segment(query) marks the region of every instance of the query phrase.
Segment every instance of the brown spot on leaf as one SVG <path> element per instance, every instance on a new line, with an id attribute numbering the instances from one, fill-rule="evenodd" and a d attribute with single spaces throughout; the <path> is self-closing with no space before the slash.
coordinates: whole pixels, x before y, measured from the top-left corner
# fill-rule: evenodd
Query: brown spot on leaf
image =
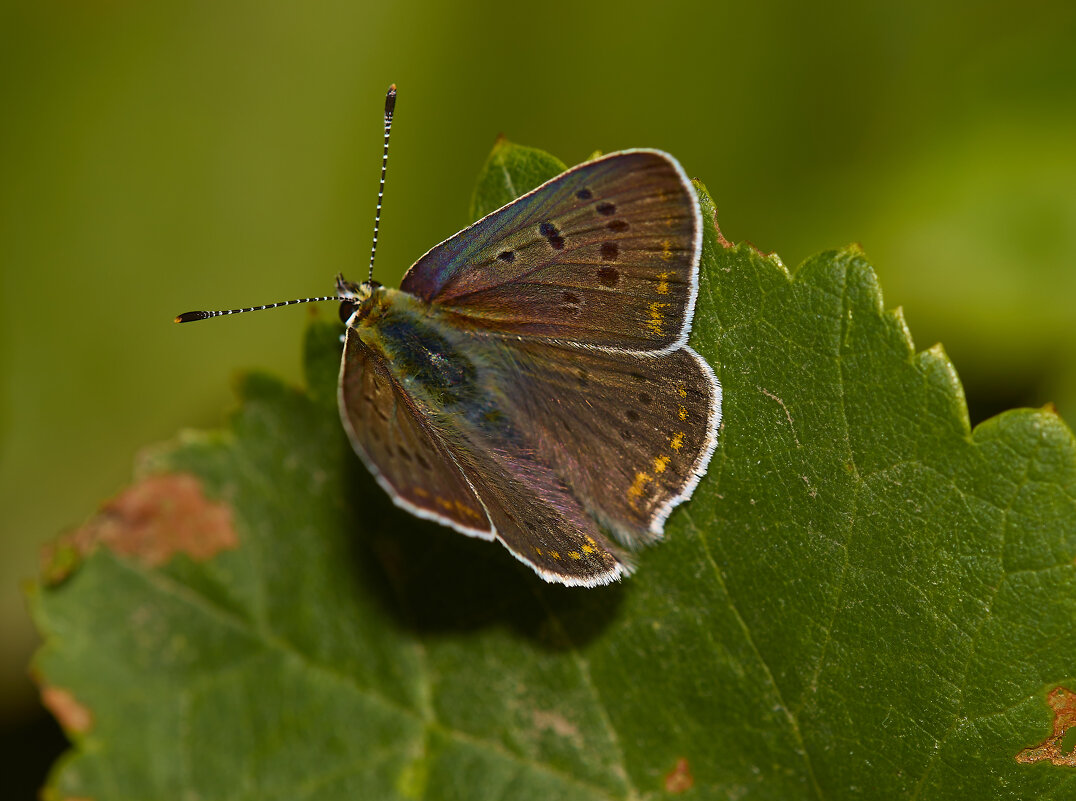
<path id="1" fill-rule="evenodd" d="M 1026 748 L 1015 755 L 1015 760 L 1020 763 L 1031 763 L 1047 760 L 1058 766 L 1076 767 L 1076 752 L 1062 753 L 1061 746 L 1065 735 L 1076 723 L 1076 694 L 1063 687 L 1057 687 L 1048 694 L 1046 700 L 1054 715 L 1052 734 L 1039 745 Z"/>
<path id="2" fill-rule="evenodd" d="M 664 778 L 664 788 L 666 792 L 673 794 L 677 794 L 685 792 L 693 787 L 694 783 L 694 778 L 690 771 L 690 766 L 687 758 L 679 758 L 673 768 Z"/>
<path id="3" fill-rule="evenodd" d="M 205 498 L 199 478 L 182 472 L 150 476 L 131 486 L 103 505 L 97 515 L 80 529 L 62 536 L 43 550 L 43 574 L 46 581 L 53 584 L 64 580 L 88 554 L 101 545 L 125 556 L 133 557 L 150 567 L 167 563 L 176 553 L 183 553 L 197 561 L 208 560 L 222 550 L 238 548 L 231 507 Z"/>
<path id="4" fill-rule="evenodd" d="M 550 710 L 536 710 L 532 711 L 534 727 L 539 731 L 547 730 L 562 738 L 569 740 L 575 748 L 582 750 L 585 746 L 585 741 L 578 728 L 560 713 Z"/>
<path id="5" fill-rule="evenodd" d="M 717 221 L 717 209 L 715 208 L 712 217 L 712 222 L 713 222 L 717 238 L 718 244 L 725 249 L 730 249 L 734 247 L 734 244 L 725 238 Z"/>
<path id="6" fill-rule="evenodd" d="M 92 714 L 88 708 L 79 702 L 71 692 L 63 688 L 46 686 L 41 689 L 41 701 L 65 731 L 70 733 L 81 734 L 91 730 L 93 723 Z"/>

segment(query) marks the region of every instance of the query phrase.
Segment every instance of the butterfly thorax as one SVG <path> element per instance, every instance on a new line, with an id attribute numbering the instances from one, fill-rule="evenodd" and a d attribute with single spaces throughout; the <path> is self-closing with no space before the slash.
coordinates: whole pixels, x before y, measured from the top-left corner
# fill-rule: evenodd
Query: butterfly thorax
<path id="1" fill-rule="evenodd" d="M 396 382 L 417 402 L 433 414 L 462 415 L 469 418 L 487 418 L 495 400 L 496 388 L 491 385 L 491 359 L 497 362 L 496 355 L 481 347 L 474 331 L 454 320 L 436 307 L 404 291 L 377 286 L 359 304 L 349 323 L 351 334 L 357 335 L 368 348 L 380 357 Z"/>

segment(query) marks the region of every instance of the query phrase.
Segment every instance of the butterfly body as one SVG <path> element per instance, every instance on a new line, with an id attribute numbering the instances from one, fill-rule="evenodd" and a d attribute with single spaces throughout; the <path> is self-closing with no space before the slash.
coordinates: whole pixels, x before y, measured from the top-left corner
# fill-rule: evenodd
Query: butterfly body
<path id="1" fill-rule="evenodd" d="M 675 160 L 659 151 L 624 151 L 578 166 L 492 214 L 428 252 L 409 271 L 399 289 L 337 281 L 348 325 L 340 375 L 340 406 L 343 423 L 357 452 L 398 506 L 469 535 L 498 540 L 548 581 L 589 586 L 614 580 L 632 570 L 628 550 L 660 538 L 669 511 L 690 495 L 715 448 L 721 391 L 711 367 L 685 344 L 698 286 L 701 221 L 695 193 Z"/>

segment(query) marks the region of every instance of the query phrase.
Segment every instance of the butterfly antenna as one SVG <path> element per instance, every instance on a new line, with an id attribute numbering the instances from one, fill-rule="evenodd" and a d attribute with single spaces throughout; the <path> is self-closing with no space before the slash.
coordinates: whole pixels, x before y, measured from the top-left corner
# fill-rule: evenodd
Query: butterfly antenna
<path id="1" fill-rule="evenodd" d="M 389 87 L 386 97 L 384 117 L 384 144 L 377 204 L 375 214 L 374 230 L 369 269 L 368 282 L 372 282 L 375 257 L 378 239 L 379 222 L 381 214 L 387 166 L 390 134 L 396 99 L 396 87 L 394 83 Z"/>
<path id="2" fill-rule="evenodd" d="M 305 303 L 349 300 L 342 277 L 338 277 L 338 285 L 342 294 L 297 299 L 238 309 L 206 311 L 202 310 L 186 312 L 177 316 L 173 322 L 184 323 L 208 319 L 216 317 L 270 309 L 284 306 Z M 374 261 L 377 246 L 379 223 L 381 213 L 386 173 L 390 133 L 396 98 L 396 87 L 394 83 L 389 87 L 386 97 L 384 119 L 384 145 L 378 198 L 375 216 L 374 231 L 369 270 L 369 281 L 372 281 Z"/>
<path id="3" fill-rule="evenodd" d="M 343 299 L 338 295 L 326 296 L 297 299 L 279 302 L 258 306 L 237 309 L 206 311 L 192 311 L 181 314 L 176 317 L 174 322 L 183 323 L 207 319 L 216 317 L 270 309 L 290 305 L 314 302 L 337 301 Z"/>

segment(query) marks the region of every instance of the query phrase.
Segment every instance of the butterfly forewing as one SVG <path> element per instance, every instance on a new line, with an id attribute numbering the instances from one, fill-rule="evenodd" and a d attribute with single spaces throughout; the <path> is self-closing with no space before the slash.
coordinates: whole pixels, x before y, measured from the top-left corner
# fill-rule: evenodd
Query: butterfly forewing
<path id="1" fill-rule="evenodd" d="M 344 425 L 353 445 L 376 477 L 398 504 L 420 516 L 437 520 L 467 534 L 493 539 L 492 527 L 481 503 L 437 435 L 421 417 L 380 356 L 365 345 L 352 328 L 346 338 L 340 378 L 340 409 Z"/>
<path id="2" fill-rule="evenodd" d="M 701 245 L 701 219 L 694 191 L 679 165 L 664 153 L 642 150 L 612 154 L 573 168 L 432 249 L 409 270 L 400 287 L 491 332 L 635 350 L 666 350 L 684 341 L 697 290 L 696 266 Z"/>

